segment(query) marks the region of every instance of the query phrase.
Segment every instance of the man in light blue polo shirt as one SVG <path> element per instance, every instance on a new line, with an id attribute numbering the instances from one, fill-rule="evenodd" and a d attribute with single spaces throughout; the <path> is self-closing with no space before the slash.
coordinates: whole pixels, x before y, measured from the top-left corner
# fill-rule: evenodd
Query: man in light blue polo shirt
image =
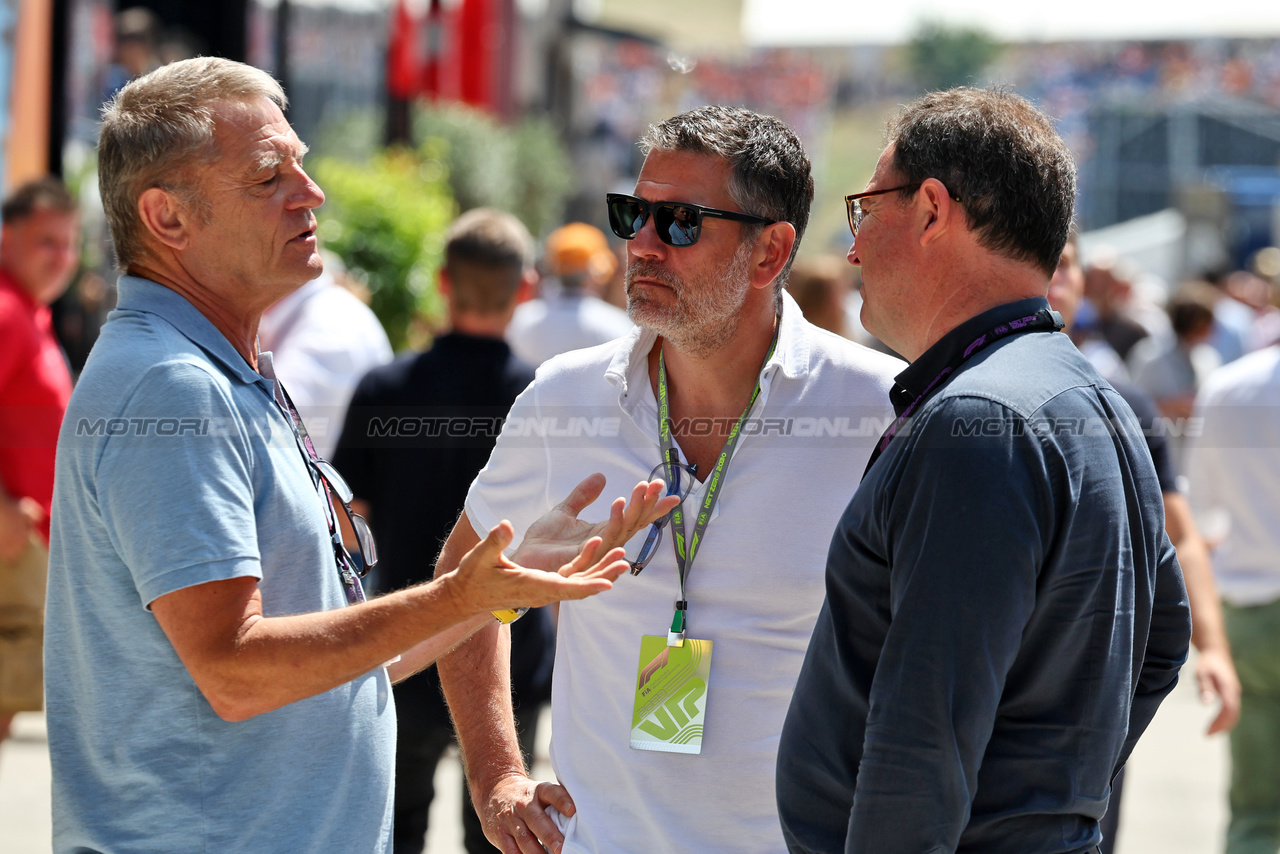
<path id="1" fill-rule="evenodd" d="M 122 271 L 118 301 L 74 393 L 59 441 L 53 515 L 46 641 L 48 719 L 53 775 L 55 852 L 379 852 L 389 850 L 395 722 L 389 684 L 412 673 L 493 618 L 488 611 L 600 593 L 626 566 L 618 549 L 604 556 L 594 540 L 559 574 L 522 569 L 500 554 L 512 539 L 509 523 L 497 525 L 454 574 L 365 603 L 351 556 L 341 546 L 331 494 L 350 501 L 339 478 L 315 453 L 255 337 L 262 310 L 319 273 L 314 214 L 324 195 L 301 168 L 304 147 L 283 117 L 284 92 L 266 73 L 228 60 L 201 58 L 168 65 L 123 88 L 105 114 L 100 147 L 100 184 Z M 601 532 L 638 530 L 667 509 L 658 482 L 637 486 L 630 503 L 616 502 Z"/>

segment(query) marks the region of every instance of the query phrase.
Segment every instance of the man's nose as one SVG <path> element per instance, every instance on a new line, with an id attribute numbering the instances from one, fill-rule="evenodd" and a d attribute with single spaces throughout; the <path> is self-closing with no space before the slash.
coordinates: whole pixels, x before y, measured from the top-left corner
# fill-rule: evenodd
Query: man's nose
<path id="1" fill-rule="evenodd" d="M 290 201 L 294 207 L 312 209 L 320 207 L 325 202 L 325 195 L 319 187 L 299 165 L 297 171 L 297 176 L 300 180 L 299 186 L 290 197 Z"/>
<path id="2" fill-rule="evenodd" d="M 653 215 L 646 217 L 645 221 L 634 237 L 626 243 L 628 254 L 636 257 L 653 258 L 664 257 L 669 248 L 659 239 Z"/>

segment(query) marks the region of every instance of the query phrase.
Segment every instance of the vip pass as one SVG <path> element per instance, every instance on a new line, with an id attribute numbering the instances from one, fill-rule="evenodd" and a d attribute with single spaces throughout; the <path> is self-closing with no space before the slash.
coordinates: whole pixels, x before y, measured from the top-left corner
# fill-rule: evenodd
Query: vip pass
<path id="1" fill-rule="evenodd" d="M 701 753 L 713 643 L 708 640 L 688 639 L 678 646 L 670 645 L 664 636 L 642 636 L 629 747 L 634 749 L 693 754 Z"/>
<path id="2" fill-rule="evenodd" d="M 630 747 L 634 749 L 691 754 L 701 753 L 710 679 L 712 641 L 686 638 L 688 604 L 685 592 L 687 580 L 724 482 L 730 461 L 745 422 L 761 392 L 759 380 L 739 420 L 728 437 L 706 485 L 692 534 L 686 543 L 682 503 L 672 510 L 671 520 L 679 580 L 679 591 L 670 628 L 666 636 L 642 636 L 634 699 Z M 679 459 L 671 429 L 670 402 L 664 358 L 660 352 L 658 370 L 659 428 L 663 459 L 668 468 L 668 481 Z M 780 318 L 776 320 L 774 336 L 764 360 L 766 365 L 776 346 Z"/>

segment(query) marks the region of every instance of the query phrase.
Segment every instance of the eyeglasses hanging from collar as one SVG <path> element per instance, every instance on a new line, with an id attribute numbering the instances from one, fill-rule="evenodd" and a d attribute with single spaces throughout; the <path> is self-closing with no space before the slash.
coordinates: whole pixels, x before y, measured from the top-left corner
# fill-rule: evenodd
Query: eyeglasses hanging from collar
<path id="1" fill-rule="evenodd" d="M 360 581 L 378 563 L 378 555 L 373 535 L 364 517 L 352 510 L 350 503 L 354 496 L 348 484 L 331 464 L 317 455 L 304 423 L 285 387 L 277 381 L 293 426 L 294 437 L 318 491 L 322 483 L 327 497 L 323 503 L 335 560 L 349 603 L 366 601 Z M 357 554 L 351 555 L 343 541 L 342 532 L 333 508 L 332 497 L 337 498 L 349 522 L 358 546 Z"/>

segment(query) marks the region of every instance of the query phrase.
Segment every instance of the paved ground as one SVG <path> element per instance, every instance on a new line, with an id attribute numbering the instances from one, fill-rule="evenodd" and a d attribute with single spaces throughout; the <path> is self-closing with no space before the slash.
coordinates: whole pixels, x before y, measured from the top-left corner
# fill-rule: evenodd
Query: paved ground
<path id="1" fill-rule="evenodd" d="M 1207 739 L 1201 734 L 1212 714 L 1199 704 L 1188 670 L 1188 678 L 1181 681 L 1137 747 L 1127 775 L 1119 849 L 1122 854 L 1220 854 L 1226 811 L 1224 796 L 1228 757 L 1225 738 Z M 0 852 L 7 854 L 46 854 L 50 851 L 49 769 L 44 722 L 41 715 L 20 715 L 15 724 L 15 736 L 0 749 Z M 462 854 L 459 814 L 460 771 L 455 759 L 441 762 L 435 783 L 439 795 L 433 809 L 426 854 Z M 535 773 L 545 778 L 551 774 L 545 751 L 549 727 L 544 727 Z"/>

